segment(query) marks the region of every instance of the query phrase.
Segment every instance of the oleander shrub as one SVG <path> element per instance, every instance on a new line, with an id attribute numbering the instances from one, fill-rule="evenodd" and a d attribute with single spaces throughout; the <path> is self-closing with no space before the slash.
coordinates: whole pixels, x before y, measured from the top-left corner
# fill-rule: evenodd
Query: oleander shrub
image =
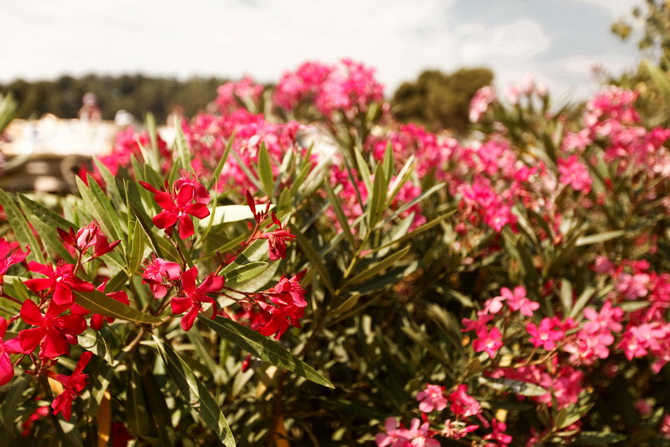
<path id="1" fill-rule="evenodd" d="M 669 130 L 652 124 L 635 109 L 639 93 L 610 85 L 582 107 L 553 107 L 548 91 L 530 80 L 508 89 L 505 99 L 488 86 L 473 97 L 470 114 L 476 130 L 462 141 L 430 132 L 417 125 L 394 123 L 373 69 L 350 59 L 329 65 L 310 61 L 284 74 L 273 89 L 247 78 L 219 87 L 216 112 L 184 119 L 173 143 L 162 142 L 150 121 L 147 131 L 120 133 L 114 151 L 81 173 L 78 197 L 0 196 L 5 215 L 0 266 L 3 275 L 0 365 L 2 438 L 32 445 L 236 445 L 413 446 L 468 445 L 663 445 L 670 436 L 670 402 L 668 388 L 670 281 L 668 223 Z"/>

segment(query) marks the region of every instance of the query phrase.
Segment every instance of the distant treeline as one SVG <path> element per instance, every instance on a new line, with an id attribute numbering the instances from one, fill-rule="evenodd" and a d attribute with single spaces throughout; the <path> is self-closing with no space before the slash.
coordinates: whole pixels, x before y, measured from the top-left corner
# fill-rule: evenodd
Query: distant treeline
<path id="1" fill-rule="evenodd" d="M 139 121 L 143 121 L 147 113 L 152 113 L 159 124 L 164 122 L 174 106 L 182 106 L 184 116 L 190 117 L 203 110 L 217 95 L 217 87 L 227 81 L 222 78 L 194 78 L 182 81 L 173 78 L 151 77 L 140 75 L 103 76 L 91 74 L 80 78 L 63 76 L 54 81 L 44 81 L 30 82 L 19 80 L 0 86 L 0 94 L 11 92 L 18 105 L 17 118 L 38 118 L 48 112 L 62 118 L 76 118 L 81 107 L 83 95 L 88 92 L 96 93 L 103 119 L 112 120 L 119 109 L 127 110 Z M 477 89 L 492 82 L 494 74 L 487 68 L 464 68 L 449 74 L 434 70 L 426 70 L 414 81 L 403 83 L 391 97 L 392 112 L 399 121 L 420 124 L 435 132 L 449 128 L 456 133 L 465 133 L 469 127 L 468 116 L 469 103 Z"/>
<path id="2" fill-rule="evenodd" d="M 150 77 L 139 74 L 115 76 L 104 76 L 92 74 L 82 77 L 63 76 L 54 81 L 44 81 L 30 82 L 19 80 L 5 84 L 0 84 L 0 93 L 4 95 L 10 92 L 19 105 L 16 118 L 38 118 L 48 112 L 62 118 L 76 118 L 81 107 L 83 95 L 88 92 L 95 92 L 104 119 L 113 120 L 117 111 L 123 109 L 134 115 L 141 122 L 149 111 L 156 117 L 157 122 L 164 122 L 172 107 L 178 105 L 183 107 L 185 116 L 191 116 L 200 111 L 217 96 L 217 86 L 227 81 L 222 78 L 194 78 L 182 81 L 172 78 Z"/>

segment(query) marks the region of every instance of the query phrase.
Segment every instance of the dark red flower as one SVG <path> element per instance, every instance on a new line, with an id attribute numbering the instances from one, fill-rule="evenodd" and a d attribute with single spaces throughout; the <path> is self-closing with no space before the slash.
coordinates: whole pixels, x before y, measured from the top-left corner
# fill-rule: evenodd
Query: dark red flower
<path id="1" fill-rule="evenodd" d="M 189 216 L 193 216 L 199 219 L 209 216 L 210 212 L 207 206 L 210 200 L 209 194 L 204 186 L 189 176 L 186 172 L 182 172 L 182 177 L 174 182 L 171 192 L 167 184 L 160 190 L 145 182 L 139 182 L 143 187 L 154 193 L 154 200 L 163 209 L 160 213 L 152 218 L 153 222 L 158 228 L 164 229 L 170 235 L 176 225 L 178 227 L 180 239 L 184 239 L 194 234 L 194 226 Z"/>
<path id="2" fill-rule="evenodd" d="M 86 323 L 82 315 L 60 315 L 68 309 L 70 305 L 59 305 L 52 302 L 47 310 L 47 315 L 43 315 L 37 305 L 32 300 L 28 300 L 23 303 L 20 313 L 20 317 L 25 323 L 36 327 L 20 331 L 18 336 L 22 353 L 31 353 L 40 344 L 40 358 L 54 358 L 69 352 L 69 345 L 78 344 L 77 335 L 86 330 Z"/>
<path id="3" fill-rule="evenodd" d="M 81 291 L 90 291 L 94 290 L 93 285 L 75 276 L 74 271 L 74 265 L 70 264 L 59 264 L 55 268 L 32 261 L 28 265 L 28 269 L 33 272 L 40 273 L 48 278 L 42 278 L 32 279 L 25 281 L 25 285 L 34 292 L 48 289 L 48 293 L 53 293 L 53 300 L 55 304 L 62 305 L 67 305 L 72 304 L 74 300 L 72 290 Z"/>
<path id="4" fill-rule="evenodd" d="M 78 397 L 85 387 L 87 375 L 82 372 L 92 357 L 92 353 L 87 351 L 82 354 L 76 367 L 70 376 L 59 374 L 55 374 L 51 373 L 50 376 L 62 384 L 64 389 L 62 393 L 55 398 L 51 405 L 55 414 L 61 413 L 66 420 L 70 420 L 72 409 L 71 407 L 74 400 Z"/>
<path id="5" fill-rule="evenodd" d="M 275 225 L 277 225 L 277 229 L 271 232 L 267 232 L 257 237 L 263 238 L 268 240 L 269 254 L 270 260 L 276 260 L 285 258 L 286 254 L 286 240 L 294 239 L 296 236 L 286 229 L 283 226 L 274 213 L 272 213 L 272 219 Z"/>
<path id="6" fill-rule="evenodd" d="M 304 315 L 306 305 L 308 304 L 304 298 L 305 290 L 301 287 L 300 282 L 306 271 L 302 271 L 293 277 L 289 279 L 282 277 L 277 285 L 265 291 L 258 294 L 259 298 L 265 298 L 269 299 L 270 303 L 264 301 L 259 299 L 257 303 L 261 310 L 260 315 L 261 318 L 256 320 L 256 330 L 263 335 L 268 336 L 274 334 L 276 339 L 280 338 L 289 326 L 301 327 L 299 321 Z"/>
<path id="7" fill-rule="evenodd" d="M 181 325 L 184 331 L 188 331 L 193 325 L 195 319 L 202 310 L 202 303 L 210 303 L 214 307 L 212 317 L 215 317 L 217 313 L 217 304 L 215 299 L 206 295 L 208 293 L 219 292 L 223 287 L 226 280 L 223 276 L 210 275 L 203 281 L 201 285 L 196 287 L 196 281 L 198 274 L 197 268 L 193 267 L 185 272 L 182 276 L 183 295 L 172 299 L 171 306 L 173 314 L 186 313 L 181 320 Z"/>
<path id="8" fill-rule="evenodd" d="M 14 374 L 14 370 L 13 365 L 9 357 L 9 352 L 15 352 L 11 349 L 8 349 L 3 340 L 6 332 L 7 326 L 7 321 L 2 317 L 0 317 L 0 386 L 7 384 L 12 378 Z"/>

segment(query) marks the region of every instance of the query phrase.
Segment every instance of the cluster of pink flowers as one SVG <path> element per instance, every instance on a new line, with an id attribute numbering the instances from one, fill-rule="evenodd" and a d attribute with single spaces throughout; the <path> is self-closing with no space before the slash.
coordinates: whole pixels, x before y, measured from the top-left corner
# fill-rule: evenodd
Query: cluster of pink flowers
<path id="1" fill-rule="evenodd" d="M 402 447 L 412 447 L 417 446 L 440 447 L 439 437 L 456 440 L 466 439 L 474 445 L 481 445 L 487 447 L 507 446 L 512 440 L 511 436 L 505 433 L 507 427 L 505 423 L 495 418 L 489 420 L 484 416 L 484 411 L 478 401 L 468 394 L 468 386 L 464 384 L 457 385 L 452 392 L 447 394 L 444 386 L 427 384 L 425 388 L 416 395 L 422 415 L 422 419 L 416 418 L 412 420 L 410 428 L 403 428 L 396 418 L 388 418 L 385 423 L 384 432 L 377 434 L 375 440 L 379 447 L 393 446 Z"/>
<path id="2" fill-rule="evenodd" d="M 288 72 L 283 75 L 278 84 L 273 96 L 273 101 L 277 106 L 286 111 L 292 111 L 301 103 L 309 102 L 314 104 L 319 112 L 328 119 L 333 119 L 336 112 L 341 113 L 346 119 L 353 121 L 357 115 L 366 113 L 371 104 L 382 102 L 384 98 L 384 88 L 374 79 L 374 70 L 350 59 L 343 59 L 339 65 L 328 65 L 315 62 L 306 62 L 293 72 Z"/>

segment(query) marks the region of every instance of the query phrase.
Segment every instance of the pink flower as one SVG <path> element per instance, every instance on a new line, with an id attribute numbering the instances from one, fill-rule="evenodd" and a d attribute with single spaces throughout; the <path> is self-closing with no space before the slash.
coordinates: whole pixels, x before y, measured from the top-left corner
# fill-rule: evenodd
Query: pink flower
<path id="1" fill-rule="evenodd" d="M 85 387 L 87 375 L 82 372 L 92 357 L 92 352 L 86 351 L 81 356 L 77 365 L 71 375 L 67 376 L 60 374 L 55 374 L 51 373 L 50 376 L 62 384 L 64 389 L 62 393 L 57 396 L 51 404 L 55 414 L 62 413 L 63 417 L 68 421 L 71 416 L 71 407 L 74 400 L 78 397 Z"/>
<path id="2" fill-rule="evenodd" d="M 535 348 L 542 346 L 545 350 L 550 351 L 556 348 L 556 342 L 564 337 L 565 331 L 560 329 L 560 321 L 555 317 L 553 318 L 543 318 L 540 323 L 539 327 L 531 322 L 526 325 L 526 330 L 531 336 L 530 340 Z M 559 325 L 559 329 L 553 329 L 558 325 Z"/>
<path id="3" fill-rule="evenodd" d="M 576 191 L 582 191 L 585 193 L 589 193 L 592 182 L 590 175 L 585 165 L 580 162 L 576 155 L 572 155 L 566 159 L 558 159 L 558 170 L 560 175 L 559 179 L 560 183 L 570 187 Z"/>
<path id="4" fill-rule="evenodd" d="M 449 400 L 451 403 L 450 409 L 453 414 L 459 417 L 468 417 L 480 414 L 482 410 L 480 404 L 473 398 L 467 394 L 468 385 L 464 384 L 460 384 L 454 392 L 449 395 Z"/>
<path id="5" fill-rule="evenodd" d="M 532 317 L 535 310 L 539 309 L 540 305 L 536 302 L 526 298 L 526 288 L 519 286 L 514 288 L 513 292 L 504 286 L 501 290 L 501 294 L 512 311 L 520 311 L 521 314 L 528 317 Z"/>
<path id="6" fill-rule="evenodd" d="M 186 172 L 182 172 L 182 177 L 176 180 L 170 190 L 167 185 L 162 190 L 158 190 L 146 182 L 139 182 L 144 188 L 154 193 L 154 201 L 162 208 L 161 212 L 152 219 L 157 228 L 164 229 L 170 235 L 176 225 L 179 229 L 179 237 L 184 240 L 194 234 L 194 226 L 189 216 L 193 216 L 199 219 L 209 216 L 210 212 L 207 206 L 210 200 L 209 194 L 204 186 L 193 178 Z"/>
<path id="7" fill-rule="evenodd" d="M 161 299 L 166 296 L 169 288 L 173 287 L 173 282 L 178 280 L 181 276 L 181 266 L 174 262 L 170 262 L 160 258 L 156 258 L 148 264 L 146 266 L 142 276 L 143 278 L 142 283 L 149 284 L 152 293 L 156 299 Z"/>
<path id="8" fill-rule="evenodd" d="M 648 292 L 648 288 L 650 280 L 650 275 L 643 273 L 638 273 L 634 275 L 631 275 L 627 273 L 621 273 L 618 277 L 614 288 L 620 293 L 623 294 L 626 299 L 632 300 L 646 296 Z"/>
<path id="9" fill-rule="evenodd" d="M 74 301 L 72 290 L 89 292 L 94 289 L 93 285 L 75 276 L 74 271 L 74 265 L 70 264 L 58 264 L 55 268 L 32 261 L 28 265 L 28 270 L 47 276 L 47 278 L 30 279 L 25 281 L 25 285 L 34 292 L 45 290 L 49 293 L 53 293 L 53 303 L 60 305 L 71 305 Z"/>
<path id="10" fill-rule="evenodd" d="M 462 438 L 466 436 L 471 432 L 475 431 L 480 428 L 478 425 L 466 425 L 466 423 L 459 421 L 454 421 L 447 419 L 444 424 L 444 427 L 440 433 L 444 437 L 457 440 Z"/>
<path id="11" fill-rule="evenodd" d="M 217 304 L 215 299 L 207 295 L 209 293 L 218 292 L 223 288 L 225 281 L 224 276 L 209 275 L 200 285 L 196 287 L 196 281 L 198 274 L 197 266 L 185 271 L 182 278 L 183 295 L 173 298 L 171 302 L 171 306 L 173 314 L 186 313 L 181 320 L 181 326 L 184 331 L 190 330 L 197 316 L 203 309 L 202 304 L 209 303 L 214 307 L 212 318 L 217 315 Z"/>
<path id="12" fill-rule="evenodd" d="M 501 331 L 496 327 L 494 327 L 489 331 L 484 327 L 476 331 L 477 339 L 473 343 L 474 352 L 480 352 L 484 351 L 488 354 L 490 358 L 494 358 L 497 352 L 503 345 Z"/>
<path id="13" fill-rule="evenodd" d="M 430 428 L 428 422 L 421 423 L 421 419 L 414 418 L 409 429 L 406 430 L 405 436 L 410 438 L 410 445 L 413 447 L 440 447 L 440 442 L 432 438 L 435 433 Z"/>
<path id="14" fill-rule="evenodd" d="M 505 434 L 504 432 L 507 428 L 505 423 L 497 420 L 495 418 L 491 420 L 491 425 L 493 430 L 492 433 L 485 435 L 483 439 L 496 441 L 500 444 L 494 444 L 497 445 L 502 445 L 504 446 L 508 444 L 512 441 L 512 436 Z"/>
<path id="15" fill-rule="evenodd" d="M 81 253 L 85 252 L 88 248 L 93 248 L 94 252 L 90 259 L 96 258 L 112 251 L 120 242 L 120 240 L 110 243 L 105 235 L 101 231 L 98 223 L 95 220 L 88 225 L 79 229 L 75 235 L 73 227 L 67 232 L 58 227 L 57 230 L 62 240 L 67 244 L 71 246 Z"/>
<path id="16" fill-rule="evenodd" d="M 492 87 L 488 86 L 484 86 L 476 92 L 470 103 L 469 118 L 472 123 L 478 123 L 488 109 L 489 105 L 497 99 L 496 94 Z"/>
<path id="17" fill-rule="evenodd" d="M 375 437 L 375 441 L 378 447 L 411 447 L 410 440 L 406 435 L 407 434 L 407 430 L 400 427 L 396 418 L 388 418 L 385 422 L 385 433 L 378 433 Z"/>
<path id="18" fill-rule="evenodd" d="M 664 414 L 664 415 L 658 429 L 660 435 L 665 439 L 670 439 L 670 414 Z"/>
<path id="19" fill-rule="evenodd" d="M 7 325 L 7 321 L 2 317 L 0 317 L 0 386 L 7 384 L 12 378 L 14 374 L 14 368 L 9 356 L 9 352 L 14 352 L 14 350 L 9 348 L 3 341 L 6 333 Z"/>
<path id="20" fill-rule="evenodd" d="M 583 330 L 587 333 L 594 334 L 602 330 L 609 331 L 618 332 L 622 330 L 622 326 L 620 322 L 623 319 L 624 313 L 623 309 L 618 307 L 612 307 L 612 302 L 607 300 L 601 309 L 600 313 L 596 312 L 592 307 L 585 308 L 583 313 L 585 318 L 589 321 L 584 325 Z"/>
<path id="21" fill-rule="evenodd" d="M 28 247 L 26 247 L 27 252 L 22 252 L 18 242 L 7 242 L 4 238 L 0 238 L 0 282 L 10 266 L 24 261 L 30 251 Z"/>
<path id="22" fill-rule="evenodd" d="M 422 413 L 429 413 L 435 410 L 442 411 L 447 405 L 447 400 L 444 394 L 445 387 L 437 385 L 427 384 L 426 389 L 417 393 L 416 399 L 420 401 L 419 408 Z"/>

